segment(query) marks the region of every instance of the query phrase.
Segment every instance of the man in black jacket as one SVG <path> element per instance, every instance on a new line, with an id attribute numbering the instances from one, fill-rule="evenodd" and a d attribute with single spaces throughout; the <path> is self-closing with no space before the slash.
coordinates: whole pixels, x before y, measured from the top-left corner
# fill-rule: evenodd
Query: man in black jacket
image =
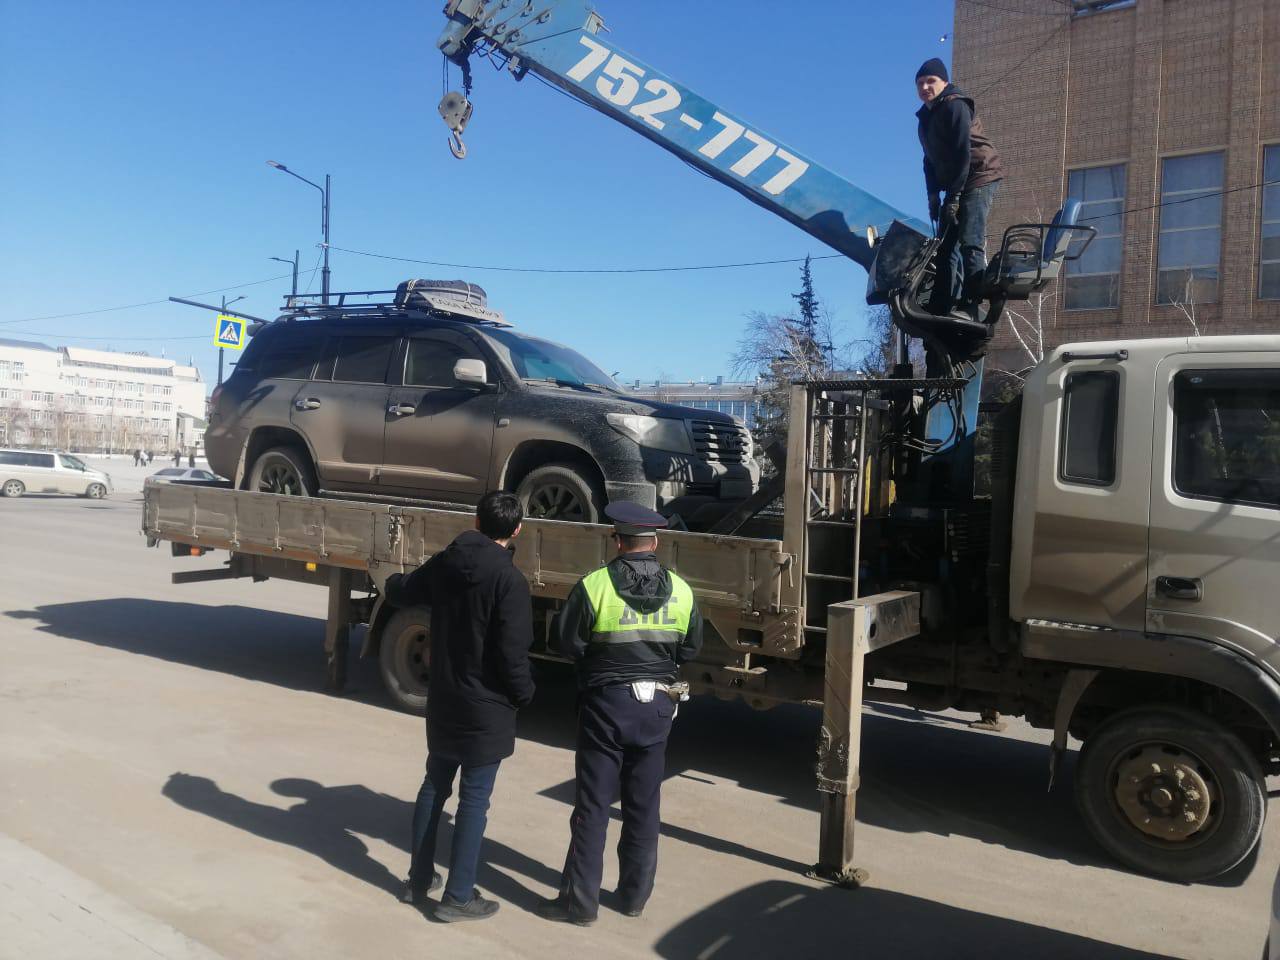
<path id="1" fill-rule="evenodd" d="M 690 586 L 656 560 L 657 530 L 667 524 L 660 514 L 633 503 L 622 502 L 608 505 L 605 514 L 614 521 L 618 557 L 582 579 L 571 592 L 559 616 L 553 643 L 557 652 L 572 658 L 577 666 L 580 691 L 576 764 L 576 797 L 571 822 L 571 838 L 558 897 L 543 902 L 537 912 L 547 919 L 589 925 L 597 918 L 609 810 L 620 791 L 622 800 L 622 830 L 618 850 L 620 870 L 617 892 L 618 907 L 627 916 L 639 917 L 653 889 L 657 863 L 660 788 L 664 773 L 666 745 L 682 686 L 677 684 L 679 665 L 694 658 L 700 648 L 702 623 Z"/>
<path id="2" fill-rule="evenodd" d="M 488 808 L 500 761 L 513 754 L 517 709 L 531 702 L 534 690 L 528 654 L 532 641 L 531 599 L 526 579 L 514 566 L 512 540 L 519 534 L 523 508 L 511 493 L 489 492 L 478 504 L 475 530 L 465 532 L 413 573 L 388 580 L 388 600 L 398 605 L 427 605 L 432 609 L 427 727 L 428 753 L 426 772 L 414 811 L 410 873 L 401 900 L 418 905 L 442 882 L 433 867 L 439 821 L 456 774 L 461 771 L 448 881 L 434 916 L 444 922 L 487 918 L 498 910 L 498 902 L 483 898 L 474 887 Z"/>
<path id="3" fill-rule="evenodd" d="M 919 139 L 924 152 L 924 170 L 931 219 L 938 222 L 944 239 L 937 256 L 938 275 L 928 309 L 936 314 L 947 314 L 956 306 L 973 313 L 980 299 L 986 263 L 985 250 L 987 217 L 1004 169 L 998 152 L 982 127 L 973 98 L 949 81 L 947 69 L 940 59 L 934 58 L 923 63 L 916 75 L 917 94 L 924 105 L 917 111 Z"/>

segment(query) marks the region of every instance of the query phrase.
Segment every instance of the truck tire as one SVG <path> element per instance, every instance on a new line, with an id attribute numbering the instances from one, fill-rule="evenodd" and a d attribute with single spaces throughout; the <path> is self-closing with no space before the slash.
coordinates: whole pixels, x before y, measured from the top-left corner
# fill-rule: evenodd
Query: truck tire
<path id="1" fill-rule="evenodd" d="M 4 497 L 11 498 L 17 498 L 23 496 L 26 488 L 22 482 L 17 480 L 10 480 L 5 483 L 0 491 Z"/>
<path id="2" fill-rule="evenodd" d="M 1131 868 L 1162 879 L 1185 883 L 1211 880 L 1241 863 L 1258 845 L 1264 824 L 1266 795 L 1262 769 L 1238 737 L 1209 717 L 1179 707 L 1154 705 L 1125 711 L 1109 719 L 1084 742 L 1076 769 L 1075 796 L 1085 824 L 1107 852 Z"/>
<path id="3" fill-rule="evenodd" d="M 414 606 L 397 610 L 382 629 L 379 650 L 380 673 L 388 694 L 399 709 L 420 716 L 426 715 L 430 652 L 430 629 L 431 609 L 424 606 Z"/>
<path id="4" fill-rule="evenodd" d="M 258 456 L 250 471 L 248 487 L 250 491 L 309 497 L 318 494 L 318 484 L 308 456 L 294 447 L 281 446 L 268 449 Z"/>
<path id="5" fill-rule="evenodd" d="M 525 515 L 530 518 L 587 523 L 601 523 L 605 498 L 598 484 L 588 479 L 574 466 L 562 463 L 553 463 L 533 469 L 521 482 L 516 492 L 524 508 Z"/>

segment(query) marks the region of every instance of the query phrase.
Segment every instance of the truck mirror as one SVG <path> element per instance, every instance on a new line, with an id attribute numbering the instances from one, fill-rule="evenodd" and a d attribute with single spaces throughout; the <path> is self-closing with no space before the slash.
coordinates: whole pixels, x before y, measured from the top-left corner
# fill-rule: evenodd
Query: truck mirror
<path id="1" fill-rule="evenodd" d="M 460 359 L 454 365 L 454 377 L 458 382 L 480 386 L 485 386 L 488 381 L 486 364 L 483 360 L 475 359 Z"/>

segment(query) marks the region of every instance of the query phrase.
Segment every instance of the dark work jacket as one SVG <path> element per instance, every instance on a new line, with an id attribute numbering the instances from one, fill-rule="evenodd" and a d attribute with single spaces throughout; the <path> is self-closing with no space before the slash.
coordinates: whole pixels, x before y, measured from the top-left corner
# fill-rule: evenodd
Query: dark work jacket
<path id="1" fill-rule="evenodd" d="M 702 647 L 702 619 L 695 601 L 691 614 L 688 631 L 679 643 L 632 642 L 619 644 L 591 643 L 596 614 L 583 583 L 578 581 L 559 614 L 552 643 L 557 652 L 573 659 L 577 667 L 580 689 L 644 680 L 670 682 L 677 679 L 679 665 L 693 659 Z M 671 578 L 652 553 L 634 553 L 617 557 L 606 566 L 614 588 L 628 605 L 639 613 L 652 614 L 662 609 L 672 592 Z"/>
<path id="2" fill-rule="evenodd" d="M 513 552 L 475 530 L 462 533 L 446 548 L 409 575 L 389 578 L 387 601 L 399 606 L 420 605 L 431 606 L 431 624 L 427 724 L 428 750 L 433 754 L 453 758 L 465 765 L 485 765 L 513 754 L 517 708 L 532 702 L 534 689 L 528 653 L 533 640 L 531 602 L 527 580 L 513 565 Z"/>
<path id="3" fill-rule="evenodd" d="M 991 140 L 986 136 L 973 99 L 952 83 L 941 92 L 932 105 L 922 105 L 917 114 L 919 139 L 924 152 L 924 171 L 928 193 L 932 197 L 940 192 L 952 197 L 958 197 L 960 193 L 1000 180 L 1004 174 L 1001 158 Z"/>

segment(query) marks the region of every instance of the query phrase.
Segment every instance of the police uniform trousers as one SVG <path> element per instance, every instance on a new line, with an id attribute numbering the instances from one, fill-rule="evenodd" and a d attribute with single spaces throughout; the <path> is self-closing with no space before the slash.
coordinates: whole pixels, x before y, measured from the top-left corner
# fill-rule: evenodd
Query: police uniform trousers
<path id="1" fill-rule="evenodd" d="M 642 909 L 654 888 L 660 823 L 660 793 L 665 767 L 665 751 L 676 706 L 664 691 L 656 690 L 652 702 L 642 704 L 634 696 L 629 682 L 591 688 L 580 696 L 576 762 L 576 797 L 570 825 L 571 840 L 562 877 L 561 896 L 576 915 L 593 918 L 597 915 L 609 813 L 614 800 L 621 795 L 622 831 L 617 850 L 620 868 L 617 893 L 620 909 Z"/>

